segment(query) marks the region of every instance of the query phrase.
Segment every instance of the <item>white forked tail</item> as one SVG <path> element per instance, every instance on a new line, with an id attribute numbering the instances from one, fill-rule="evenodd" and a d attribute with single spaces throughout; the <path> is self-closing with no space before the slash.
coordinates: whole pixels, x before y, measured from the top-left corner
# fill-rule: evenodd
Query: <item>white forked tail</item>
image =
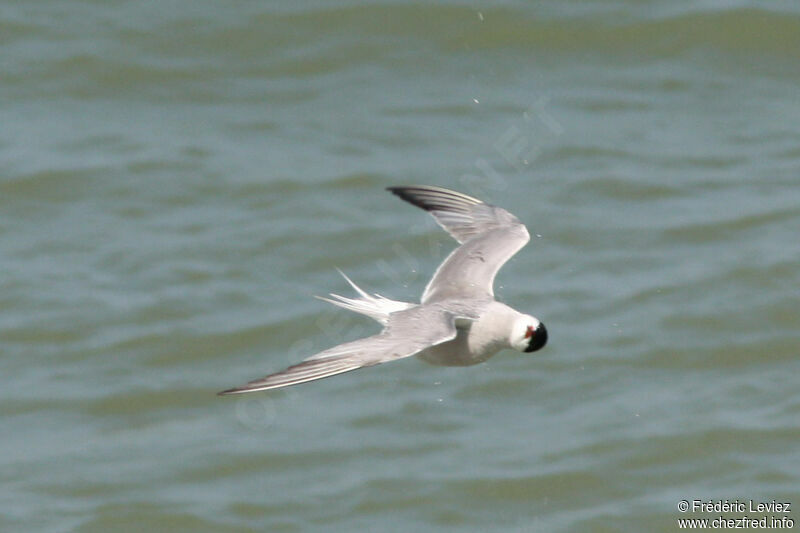
<path id="1" fill-rule="evenodd" d="M 370 295 L 357 286 L 351 279 L 340 270 L 337 269 L 339 272 L 357 293 L 361 296 L 356 299 L 352 299 L 331 293 L 330 296 L 334 299 L 316 296 L 319 299 L 348 310 L 368 316 L 372 318 L 385 326 L 388 323 L 389 315 L 395 312 L 415 307 L 415 304 L 397 301 L 386 298 L 378 294 Z"/>

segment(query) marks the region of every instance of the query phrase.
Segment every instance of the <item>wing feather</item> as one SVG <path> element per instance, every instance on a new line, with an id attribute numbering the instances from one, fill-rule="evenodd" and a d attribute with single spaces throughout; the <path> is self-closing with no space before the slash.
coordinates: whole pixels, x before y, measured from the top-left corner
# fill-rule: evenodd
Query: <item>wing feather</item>
<path id="1" fill-rule="evenodd" d="M 437 222 L 461 244 L 445 260 L 439 267 L 424 291 L 421 302 L 425 304 L 450 298 L 478 298 L 493 297 L 493 281 L 499 269 L 530 240 L 530 236 L 526 228 L 514 215 L 505 210 L 464 194 L 433 186 L 414 185 L 387 188 L 394 194 L 406 201 L 431 213 Z"/>
<path id="2" fill-rule="evenodd" d="M 415 355 L 426 348 L 453 339 L 456 335 L 455 319 L 464 317 L 458 316 L 438 306 L 418 306 L 410 309 L 392 313 L 384 330 L 379 334 L 347 343 L 328 349 L 284 370 L 250 382 L 242 386 L 222 391 L 220 395 L 238 394 L 273 389 L 313 381 L 362 368 Z"/>

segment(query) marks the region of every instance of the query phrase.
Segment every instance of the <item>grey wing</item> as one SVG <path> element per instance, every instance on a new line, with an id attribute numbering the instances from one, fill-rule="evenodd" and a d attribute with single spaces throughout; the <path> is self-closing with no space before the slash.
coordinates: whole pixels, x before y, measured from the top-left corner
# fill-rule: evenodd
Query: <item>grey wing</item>
<path id="1" fill-rule="evenodd" d="M 412 356 L 429 347 L 453 339 L 456 335 L 455 319 L 456 315 L 436 306 L 418 306 L 411 309 L 397 312 L 391 314 L 387 325 L 381 333 L 373 336 L 342 344 L 319 353 L 298 364 L 291 366 L 284 370 L 250 382 L 242 386 L 220 392 L 221 395 L 244 393 L 278 388 L 307 382 L 394 360 Z"/>
<path id="2" fill-rule="evenodd" d="M 467 195 L 434 186 L 408 186 L 387 188 L 393 193 L 410 203 L 431 213 L 439 224 L 453 236 L 461 245 L 449 255 L 437 270 L 426 288 L 421 300 L 423 304 L 450 298 L 478 298 L 493 297 L 493 281 L 500 268 L 529 241 L 530 237 L 526 228 L 516 217 L 504 209 L 487 204 Z"/>

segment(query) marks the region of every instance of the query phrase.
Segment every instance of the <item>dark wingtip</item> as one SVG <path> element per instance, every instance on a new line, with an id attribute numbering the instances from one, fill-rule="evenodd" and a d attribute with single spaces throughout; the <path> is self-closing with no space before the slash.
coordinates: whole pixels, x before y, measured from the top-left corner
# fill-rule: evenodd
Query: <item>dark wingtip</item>
<path id="1" fill-rule="evenodd" d="M 387 190 L 401 199 L 418 207 L 425 208 L 417 201 L 415 201 L 415 198 L 409 194 L 409 189 L 413 189 L 413 186 L 393 186 L 385 188 Z"/>
<path id="2" fill-rule="evenodd" d="M 424 193 L 439 189 L 438 187 L 419 185 L 410 185 L 408 186 L 395 186 L 387 187 L 386 189 L 403 200 L 415 206 L 427 211 L 435 210 L 435 209 L 443 207 L 438 204 L 433 202 L 418 193 Z M 446 191 L 445 188 L 440 190 Z"/>
<path id="3" fill-rule="evenodd" d="M 216 393 L 217 396 L 225 396 L 245 393 L 250 391 L 255 390 L 247 385 L 236 387 L 224 390 Z"/>

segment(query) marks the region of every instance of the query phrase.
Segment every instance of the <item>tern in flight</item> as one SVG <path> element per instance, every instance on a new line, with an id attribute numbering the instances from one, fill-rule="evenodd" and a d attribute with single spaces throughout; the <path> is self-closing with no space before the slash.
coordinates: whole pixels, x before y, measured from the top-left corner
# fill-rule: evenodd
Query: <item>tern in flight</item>
<path id="1" fill-rule="evenodd" d="M 415 356 L 435 365 L 452 366 L 468 366 L 483 362 L 502 349 L 512 348 L 522 352 L 534 352 L 546 345 L 548 334 L 544 324 L 533 316 L 521 313 L 494 299 L 493 282 L 499 269 L 530 240 L 526 227 L 508 211 L 463 194 L 439 187 L 421 185 L 393 187 L 386 189 L 402 199 L 429 212 L 441 226 L 460 243 L 438 268 L 424 291 L 419 304 L 398 301 L 367 293 L 342 274 L 359 296 L 351 299 L 331 293 L 331 299 L 320 298 L 335 305 L 370 317 L 384 326 L 380 333 L 325 350 L 281 371 L 219 393 L 223 395 L 269 390 L 312 381 L 379 364 Z"/>

